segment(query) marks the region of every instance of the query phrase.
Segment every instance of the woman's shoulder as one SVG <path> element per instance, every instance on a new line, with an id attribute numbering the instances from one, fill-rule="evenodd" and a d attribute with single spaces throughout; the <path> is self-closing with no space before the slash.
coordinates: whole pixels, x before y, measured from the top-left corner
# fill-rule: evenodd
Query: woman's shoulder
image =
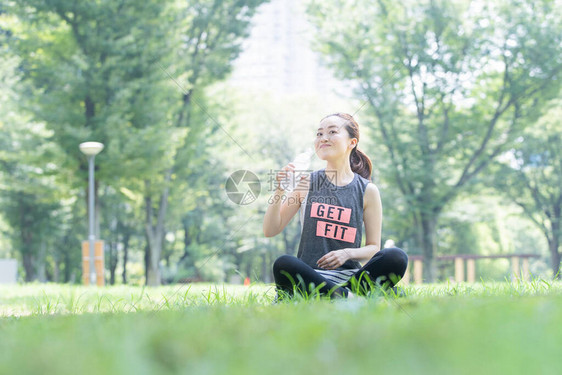
<path id="1" fill-rule="evenodd" d="M 366 207 L 373 204 L 380 205 L 380 192 L 377 186 L 372 182 L 368 181 L 368 183 L 365 188 L 364 197 L 363 199 L 364 203 L 364 207 Z"/>
<path id="2" fill-rule="evenodd" d="M 367 180 L 367 183 L 365 189 L 365 194 L 374 195 L 380 195 L 380 193 L 378 187 L 372 182 Z"/>

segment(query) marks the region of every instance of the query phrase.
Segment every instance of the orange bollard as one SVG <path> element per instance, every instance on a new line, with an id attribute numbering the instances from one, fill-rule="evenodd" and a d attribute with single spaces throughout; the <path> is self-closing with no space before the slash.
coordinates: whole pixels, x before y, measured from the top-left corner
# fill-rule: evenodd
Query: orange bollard
<path id="1" fill-rule="evenodd" d="M 105 282 L 104 275 L 104 241 L 100 240 L 96 240 L 94 244 L 94 264 L 96 275 L 96 286 L 104 286 Z M 90 262 L 89 241 L 83 241 L 82 244 L 82 280 L 84 285 L 90 285 Z"/>

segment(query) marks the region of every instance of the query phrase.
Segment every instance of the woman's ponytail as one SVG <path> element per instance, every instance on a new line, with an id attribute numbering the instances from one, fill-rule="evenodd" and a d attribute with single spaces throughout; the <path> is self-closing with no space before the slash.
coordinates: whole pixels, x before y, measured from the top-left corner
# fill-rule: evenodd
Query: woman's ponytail
<path id="1" fill-rule="evenodd" d="M 358 174 L 366 179 L 371 180 L 372 168 L 372 163 L 370 159 L 366 154 L 359 150 L 356 146 L 352 151 L 350 155 L 350 164 L 352 171 Z"/>

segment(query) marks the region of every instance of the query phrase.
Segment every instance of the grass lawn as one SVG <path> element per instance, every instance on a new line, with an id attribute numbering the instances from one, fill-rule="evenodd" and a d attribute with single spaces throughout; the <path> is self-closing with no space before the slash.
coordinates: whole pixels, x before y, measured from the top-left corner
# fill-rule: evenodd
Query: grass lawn
<path id="1" fill-rule="evenodd" d="M 406 297 L 381 296 L 337 301 L 315 300 L 272 303 L 274 291 L 271 286 L 255 285 L 251 287 L 199 285 L 153 288 L 121 287 L 92 288 L 60 285 L 0 286 L 0 374 L 359 374 L 558 374 L 562 372 L 562 284 L 536 280 L 530 283 L 441 284 L 405 287 Z"/>

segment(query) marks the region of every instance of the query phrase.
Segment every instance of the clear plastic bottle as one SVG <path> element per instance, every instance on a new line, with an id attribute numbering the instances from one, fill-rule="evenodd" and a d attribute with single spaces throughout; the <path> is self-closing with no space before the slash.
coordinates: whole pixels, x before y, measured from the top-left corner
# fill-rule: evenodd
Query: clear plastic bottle
<path id="1" fill-rule="evenodd" d="M 305 152 L 298 154 L 292 162 L 294 165 L 294 172 L 287 172 L 287 179 L 283 183 L 283 187 L 286 192 L 292 192 L 296 187 L 300 181 L 302 176 L 307 173 L 313 153 L 312 148 L 308 148 Z"/>

